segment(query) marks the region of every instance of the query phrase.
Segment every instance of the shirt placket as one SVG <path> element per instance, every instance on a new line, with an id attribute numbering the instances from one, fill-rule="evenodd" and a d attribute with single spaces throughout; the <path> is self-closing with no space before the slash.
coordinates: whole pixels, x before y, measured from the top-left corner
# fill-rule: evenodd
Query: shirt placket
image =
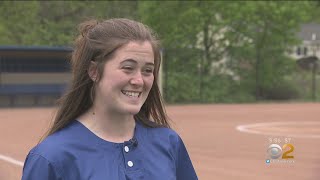
<path id="1" fill-rule="evenodd" d="M 138 153 L 138 145 L 131 141 L 127 141 L 126 143 L 125 141 L 122 147 L 122 151 L 124 159 L 124 165 L 125 169 L 126 177 L 127 180 L 140 179 L 144 179 L 142 164 L 141 165 L 142 161 L 141 162 L 142 157 L 139 157 Z"/>

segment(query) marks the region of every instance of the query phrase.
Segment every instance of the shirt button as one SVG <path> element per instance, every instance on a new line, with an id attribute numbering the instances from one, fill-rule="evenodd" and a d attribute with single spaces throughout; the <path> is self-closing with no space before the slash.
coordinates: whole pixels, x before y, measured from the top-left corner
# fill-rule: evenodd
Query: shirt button
<path id="1" fill-rule="evenodd" d="M 128 163 L 127 163 L 129 167 L 133 167 L 133 162 L 132 161 L 128 161 Z"/>
<path id="2" fill-rule="evenodd" d="M 124 147 L 125 152 L 129 152 L 129 147 L 127 146 Z"/>

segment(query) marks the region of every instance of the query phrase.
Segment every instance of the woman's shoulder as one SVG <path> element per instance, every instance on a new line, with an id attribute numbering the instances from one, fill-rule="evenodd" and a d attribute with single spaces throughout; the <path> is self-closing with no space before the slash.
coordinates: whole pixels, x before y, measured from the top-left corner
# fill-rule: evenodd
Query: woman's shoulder
<path id="1" fill-rule="evenodd" d="M 26 158 L 24 168 L 24 175 L 23 179 L 59 179 L 63 177 L 63 169 L 65 163 L 70 155 L 70 152 L 78 147 L 78 141 L 74 134 L 78 134 L 75 132 L 78 131 L 73 122 L 71 124 L 60 130 L 50 135 L 44 139 L 30 150 Z M 38 170 L 37 174 L 34 173 L 35 170 Z"/>
<path id="2" fill-rule="evenodd" d="M 147 121 L 135 121 L 139 124 L 138 125 L 146 129 L 152 133 L 157 133 L 155 134 L 161 133 L 159 134 L 166 135 L 170 134 L 174 135 L 178 135 L 174 130 L 169 127 L 165 127 L 167 126 L 160 125 L 155 122 L 151 120 Z"/>
<path id="3" fill-rule="evenodd" d="M 29 154 L 31 155 L 35 155 L 40 156 L 50 161 L 50 160 L 54 160 L 60 157 L 67 148 L 71 146 L 68 145 L 76 143 L 75 142 L 76 138 L 73 137 L 75 133 L 74 123 L 71 123 L 70 125 L 50 135 L 44 139 L 30 150 Z"/>
<path id="4" fill-rule="evenodd" d="M 173 129 L 169 127 L 160 127 L 162 126 L 154 127 L 148 127 L 141 125 L 142 126 L 143 126 L 145 130 L 146 128 L 147 136 L 145 136 L 150 138 L 148 139 L 157 139 L 163 142 L 168 141 L 170 141 L 172 143 L 176 143 L 180 141 L 181 139 L 179 134 Z"/>
<path id="5" fill-rule="evenodd" d="M 155 135 L 164 136 L 171 136 L 178 137 L 179 135 L 174 129 L 167 127 L 156 127 L 154 128 L 149 128 L 148 130 L 151 134 Z"/>

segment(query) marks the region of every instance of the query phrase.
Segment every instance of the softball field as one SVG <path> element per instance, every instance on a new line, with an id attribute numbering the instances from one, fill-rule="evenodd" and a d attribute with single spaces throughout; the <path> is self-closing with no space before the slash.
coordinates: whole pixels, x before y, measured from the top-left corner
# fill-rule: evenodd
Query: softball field
<path id="1" fill-rule="evenodd" d="M 285 179 L 296 180 L 320 180 L 320 103 L 286 103 L 270 104 L 244 104 L 194 105 L 181 105 L 167 106 L 167 111 L 172 121 L 173 128 L 180 134 L 186 145 L 200 180 L 281 180 Z M 39 140 L 48 127 L 54 114 L 54 108 L 2 108 L 0 112 L 0 180 L 21 180 L 23 162 L 28 152 Z M 293 157 L 283 160 L 281 156 L 277 159 L 270 159 L 268 148 L 269 144 L 277 144 L 281 146 L 286 143 L 292 144 L 289 149 L 283 148 L 283 153 Z M 268 158 L 271 162 L 267 163 Z"/>

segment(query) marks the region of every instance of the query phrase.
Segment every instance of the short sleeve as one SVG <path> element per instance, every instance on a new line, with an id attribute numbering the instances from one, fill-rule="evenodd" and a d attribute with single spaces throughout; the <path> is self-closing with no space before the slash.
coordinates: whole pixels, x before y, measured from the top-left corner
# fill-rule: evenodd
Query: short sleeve
<path id="1" fill-rule="evenodd" d="M 37 179 L 46 180 L 62 180 L 62 179 L 61 175 L 60 177 L 56 169 L 53 165 L 53 164 L 49 162 L 49 161 L 40 155 L 31 153 L 29 153 L 27 157 L 24 165 L 23 170 L 22 180 L 33 180 Z"/>
<path id="2" fill-rule="evenodd" d="M 177 180 L 198 180 L 196 173 L 193 166 L 186 148 L 181 138 L 179 137 L 178 136 L 178 140 L 179 142 L 177 144 L 178 151 L 177 152 L 177 170 Z"/>

